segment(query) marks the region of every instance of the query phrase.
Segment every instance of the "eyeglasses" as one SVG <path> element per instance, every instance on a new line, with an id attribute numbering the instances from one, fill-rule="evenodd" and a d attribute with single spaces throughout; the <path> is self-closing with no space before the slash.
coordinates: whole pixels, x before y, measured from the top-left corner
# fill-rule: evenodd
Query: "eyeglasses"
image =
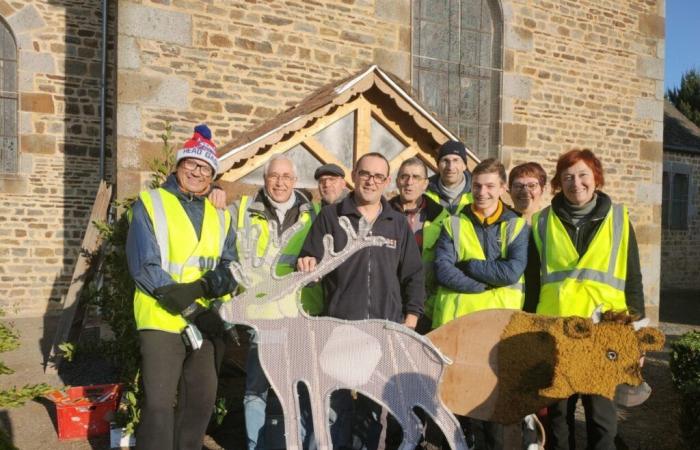
<path id="1" fill-rule="evenodd" d="M 526 189 L 531 192 L 534 192 L 540 185 L 539 183 L 533 182 L 531 183 L 524 184 L 520 183 L 513 183 L 512 188 L 513 191 L 522 191 Z"/>
<path id="2" fill-rule="evenodd" d="M 211 176 L 213 173 L 213 168 L 207 164 L 198 164 L 195 160 L 191 159 L 184 159 L 182 162 L 183 167 L 187 170 L 195 172 L 198 168 L 202 176 Z"/>
<path id="3" fill-rule="evenodd" d="M 409 181 L 409 179 L 413 180 L 415 182 L 420 182 L 426 179 L 426 177 L 416 174 L 400 174 L 398 178 L 400 182 L 405 183 Z"/>
<path id="4" fill-rule="evenodd" d="M 296 178 L 292 175 L 288 174 L 282 174 L 272 173 L 266 175 L 266 178 L 272 180 L 276 182 L 280 180 L 285 183 L 290 183 Z"/>
<path id="5" fill-rule="evenodd" d="M 371 174 L 370 172 L 363 170 L 361 170 L 356 173 L 361 181 L 368 181 L 371 179 L 373 179 L 375 183 L 380 184 L 385 182 L 388 177 L 386 175 L 380 174 Z"/>

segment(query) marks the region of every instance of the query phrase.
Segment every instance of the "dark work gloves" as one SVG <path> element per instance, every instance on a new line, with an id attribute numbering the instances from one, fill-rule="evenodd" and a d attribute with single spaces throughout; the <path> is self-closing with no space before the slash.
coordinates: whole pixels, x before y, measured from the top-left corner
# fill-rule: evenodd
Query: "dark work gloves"
<path id="1" fill-rule="evenodd" d="M 193 322 L 204 336 L 210 338 L 210 339 L 224 336 L 225 328 L 224 323 L 218 313 L 209 309 L 207 309 L 202 312 L 194 316 Z"/>
<path id="2" fill-rule="evenodd" d="M 236 287 L 236 283 L 230 270 L 226 267 L 217 267 L 216 269 L 208 271 L 202 276 L 201 280 L 204 284 L 205 293 L 204 297 L 209 299 L 216 298 L 232 293 Z"/>
<path id="3" fill-rule="evenodd" d="M 199 298 L 205 297 L 205 284 L 201 279 L 190 283 L 173 284 L 160 287 L 155 290 L 154 294 L 162 307 L 172 314 L 179 314 L 189 307 Z"/>

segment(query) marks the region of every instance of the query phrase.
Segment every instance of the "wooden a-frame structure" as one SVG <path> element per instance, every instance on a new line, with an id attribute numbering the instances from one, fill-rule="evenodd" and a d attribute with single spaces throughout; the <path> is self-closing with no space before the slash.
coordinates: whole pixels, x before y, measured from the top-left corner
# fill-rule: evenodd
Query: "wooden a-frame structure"
<path id="1" fill-rule="evenodd" d="M 296 149 L 302 149 L 309 153 L 318 164 L 334 163 L 344 168 L 348 187 L 352 189 L 351 171 L 353 162 L 362 155 L 370 151 L 379 151 L 389 158 L 392 174 L 397 170 L 402 161 L 414 156 L 420 158 L 432 171 L 436 171 L 436 152 L 442 142 L 458 139 L 403 88 L 401 83 L 375 65 L 356 74 L 325 86 L 310 95 L 295 106 L 257 127 L 240 135 L 236 140 L 219 148 L 221 181 L 234 183 L 254 171 L 259 170 L 270 157 Z M 334 134 L 335 138 L 324 137 L 325 132 L 333 127 L 344 128 L 346 133 Z M 474 153 L 468 151 L 470 170 L 479 160 Z M 344 154 L 335 147 L 345 145 L 347 150 Z M 303 167 L 312 173 L 315 167 Z"/>

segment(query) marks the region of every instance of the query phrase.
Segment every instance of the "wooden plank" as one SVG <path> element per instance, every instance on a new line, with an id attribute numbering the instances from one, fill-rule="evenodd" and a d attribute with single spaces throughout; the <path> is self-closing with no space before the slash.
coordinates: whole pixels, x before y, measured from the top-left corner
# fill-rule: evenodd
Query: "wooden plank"
<path id="1" fill-rule="evenodd" d="M 91 212 L 77 261 L 74 270 L 71 282 L 63 303 L 63 311 L 56 332 L 49 357 L 44 368 L 46 372 L 56 373 L 62 360 L 61 350 L 57 346 L 67 341 L 76 313 L 80 293 L 85 283 L 85 279 L 90 266 L 90 258 L 101 245 L 101 238 L 98 230 L 93 222 L 106 220 L 112 193 L 112 188 L 103 180 L 100 184 Z"/>
<path id="2" fill-rule="evenodd" d="M 354 184 L 351 177 L 352 168 L 347 168 L 338 158 L 325 148 L 325 146 L 313 136 L 306 138 L 302 143 L 303 146 L 316 157 L 325 163 L 333 163 L 343 168 L 346 174 L 344 178 L 350 190 L 354 188 Z"/>
<path id="3" fill-rule="evenodd" d="M 371 145 L 371 113 L 370 104 L 362 98 L 358 100 L 358 108 L 356 114 L 355 121 L 354 140 L 353 161 L 357 161 L 361 156 L 369 152 Z"/>

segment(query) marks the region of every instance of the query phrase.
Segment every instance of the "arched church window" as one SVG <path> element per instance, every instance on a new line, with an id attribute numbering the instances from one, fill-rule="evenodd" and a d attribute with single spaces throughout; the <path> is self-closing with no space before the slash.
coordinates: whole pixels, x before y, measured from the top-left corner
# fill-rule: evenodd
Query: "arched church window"
<path id="1" fill-rule="evenodd" d="M 18 154 L 17 121 L 18 98 L 17 91 L 17 47 L 13 34 L 6 23 L 0 18 L 0 173 L 16 173 L 18 169 Z"/>
<path id="2" fill-rule="evenodd" d="M 499 0 L 413 0 L 413 86 L 423 103 L 438 115 L 439 119 L 473 151 L 481 158 L 498 157 L 500 142 L 500 110 L 503 36 L 503 21 Z"/>

